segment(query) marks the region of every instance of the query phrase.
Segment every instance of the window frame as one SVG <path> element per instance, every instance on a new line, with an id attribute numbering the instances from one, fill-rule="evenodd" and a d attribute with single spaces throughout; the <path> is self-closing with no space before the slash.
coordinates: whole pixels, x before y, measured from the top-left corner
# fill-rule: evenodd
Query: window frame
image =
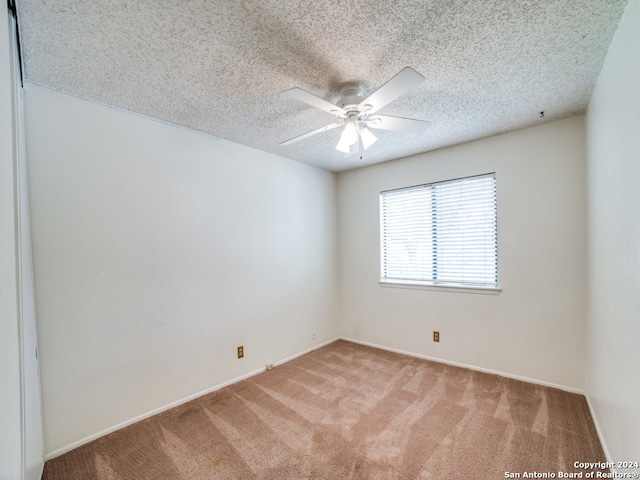
<path id="1" fill-rule="evenodd" d="M 498 295 L 502 289 L 499 284 L 498 228 L 497 207 L 497 177 L 495 172 L 480 174 L 441 181 L 431 182 L 405 187 L 384 190 L 379 193 L 379 222 L 380 232 L 379 257 L 380 261 L 379 270 L 379 285 L 384 287 L 417 289 L 450 292 L 460 292 Z M 384 250 L 385 226 L 383 219 L 383 196 L 388 193 L 406 190 L 412 190 L 440 185 L 449 184 L 482 177 L 493 177 L 494 197 L 495 251 L 496 285 L 490 285 L 467 283 L 456 283 L 444 281 L 389 278 L 384 277 L 385 254 Z M 436 268 L 437 262 L 431 262 L 432 268 Z M 436 202 L 431 202 L 431 208 L 435 208 Z M 436 190 L 432 189 L 432 195 L 436 195 Z"/>

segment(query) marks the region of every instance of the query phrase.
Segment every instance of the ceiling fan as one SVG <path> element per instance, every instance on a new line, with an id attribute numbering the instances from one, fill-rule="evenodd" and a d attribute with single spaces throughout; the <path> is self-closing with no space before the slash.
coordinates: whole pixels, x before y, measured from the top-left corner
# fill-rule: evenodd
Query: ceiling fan
<path id="1" fill-rule="evenodd" d="M 422 134 L 430 123 L 429 121 L 382 115 L 375 115 L 376 112 L 412 88 L 423 82 L 425 78 L 410 67 L 406 67 L 391 79 L 367 97 L 363 97 L 362 88 L 358 85 L 347 85 L 341 89 L 339 102 L 335 105 L 306 91 L 299 88 L 293 88 L 284 92 L 287 97 L 300 101 L 334 115 L 338 121 L 280 143 L 280 145 L 288 145 L 325 131 L 344 126 L 341 136 L 336 149 L 349 155 L 366 150 L 378 139 L 368 128 L 388 130 L 406 133 Z"/>

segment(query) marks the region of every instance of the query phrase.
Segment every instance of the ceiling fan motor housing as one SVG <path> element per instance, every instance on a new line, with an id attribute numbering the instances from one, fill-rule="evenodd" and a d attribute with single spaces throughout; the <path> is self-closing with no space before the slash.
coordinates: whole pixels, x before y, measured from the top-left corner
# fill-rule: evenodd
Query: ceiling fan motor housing
<path id="1" fill-rule="evenodd" d="M 356 85 L 345 85 L 340 91 L 340 99 L 336 105 L 341 108 L 346 112 L 346 115 L 342 114 L 338 117 L 347 122 L 355 122 L 359 120 L 363 120 L 367 116 L 367 112 L 371 107 L 367 105 L 363 106 L 366 108 L 361 108 L 360 105 L 365 99 L 362 95 L 362 90 L 360 86 Z"/>

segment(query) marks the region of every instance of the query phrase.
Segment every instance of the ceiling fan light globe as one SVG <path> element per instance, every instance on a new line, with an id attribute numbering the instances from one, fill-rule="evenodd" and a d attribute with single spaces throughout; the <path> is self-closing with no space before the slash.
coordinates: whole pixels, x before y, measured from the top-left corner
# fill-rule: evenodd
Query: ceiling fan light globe
<path id="1" fill-rule="evenodd" d="M 346 144 L 351 145 L 357 142 L 359 138 L 358 131 L 354 123 L 346 123 L 345 128 L 342 133 L 340 139 L 340 143 L 344 142 Z"/>
<path id="2" fill-rule="evenodd" d="M 363 147 L 365 150 L 367 149 L 377 141 L 377 137 L 367 128 L 365 127 L 361 129 L 360 134 L 361 140 L 362 138 Z"/>
<path id="3" fill-rule="evenodd" d="M 351 145 L 344 143 L 341 141 L 337 144 L 336 149 L 337 150 L 344 153 L 349 153 Z"/>
<path id="4" fill-rule="evenodd" d="M 345 127 L 340 137 L 339 143 L 335 148 L 340 151 L 345 153 L 349 153 L 352 145 L 357 143 L 359 139 L 359 133 L 354 123 L 348 122 L 350 123 L 346 123 Z"/>

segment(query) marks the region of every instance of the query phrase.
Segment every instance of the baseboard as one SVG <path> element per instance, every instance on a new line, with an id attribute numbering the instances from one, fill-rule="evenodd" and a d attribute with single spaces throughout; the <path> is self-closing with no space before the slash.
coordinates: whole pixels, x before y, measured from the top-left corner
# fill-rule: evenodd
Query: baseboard
<path id="1" fill-rule="evenodd" d="M 38 469 L 38 473 L 36 477 L 34 478 L 41 479 L 44 473 L 44 457 L 43 460 Z"/>
<path id="2" fill-rule="evenodd" d="M 261 373 L 265 371 L 267 367 L 262 367 L 225 382 L 188 396 L 142 414 L 108 428 L 74 442 L 54 451 L 45 454 L 44 458 L 45 462 L 109 434 L 140 421 L 176 407 L 203 396 Z M 273 365 L 280 365 L 325 346 L 339 339 L 336 337 L 278 361 Z"/>
<path id="3" fill-rule="evenodd" d="M 592 419 L 602 448 L 607 462 L 614 463 L 608 449 L 601 429 L 592 403 L 590 397 L 588 393 L 586 393 L 585 396 Z"/>
<path id="4" fill-rule="evenodd" d="M 333 339 L 326 341 L 295 354 L 291 356 L 285 358 L 276 362 L 274 362 L 274 366 L 281 365 L 301 356 L 323 347 L 332 343 L 340 339 L 338 336 Z"/>
<path id="5" fill-rule="evenodd" d="M 504 377 L 561 390 L 586 396 L 586 392 L 583 390 L 540 380 L 512 374 L 476 366 L 425 355 L 394 348 L 354 339 L 346 337 L 340 337 L 340 339 L 351 342 L 396 353 L 410 356 L 440 363 L 486 373 L 498 375 Z"/>

